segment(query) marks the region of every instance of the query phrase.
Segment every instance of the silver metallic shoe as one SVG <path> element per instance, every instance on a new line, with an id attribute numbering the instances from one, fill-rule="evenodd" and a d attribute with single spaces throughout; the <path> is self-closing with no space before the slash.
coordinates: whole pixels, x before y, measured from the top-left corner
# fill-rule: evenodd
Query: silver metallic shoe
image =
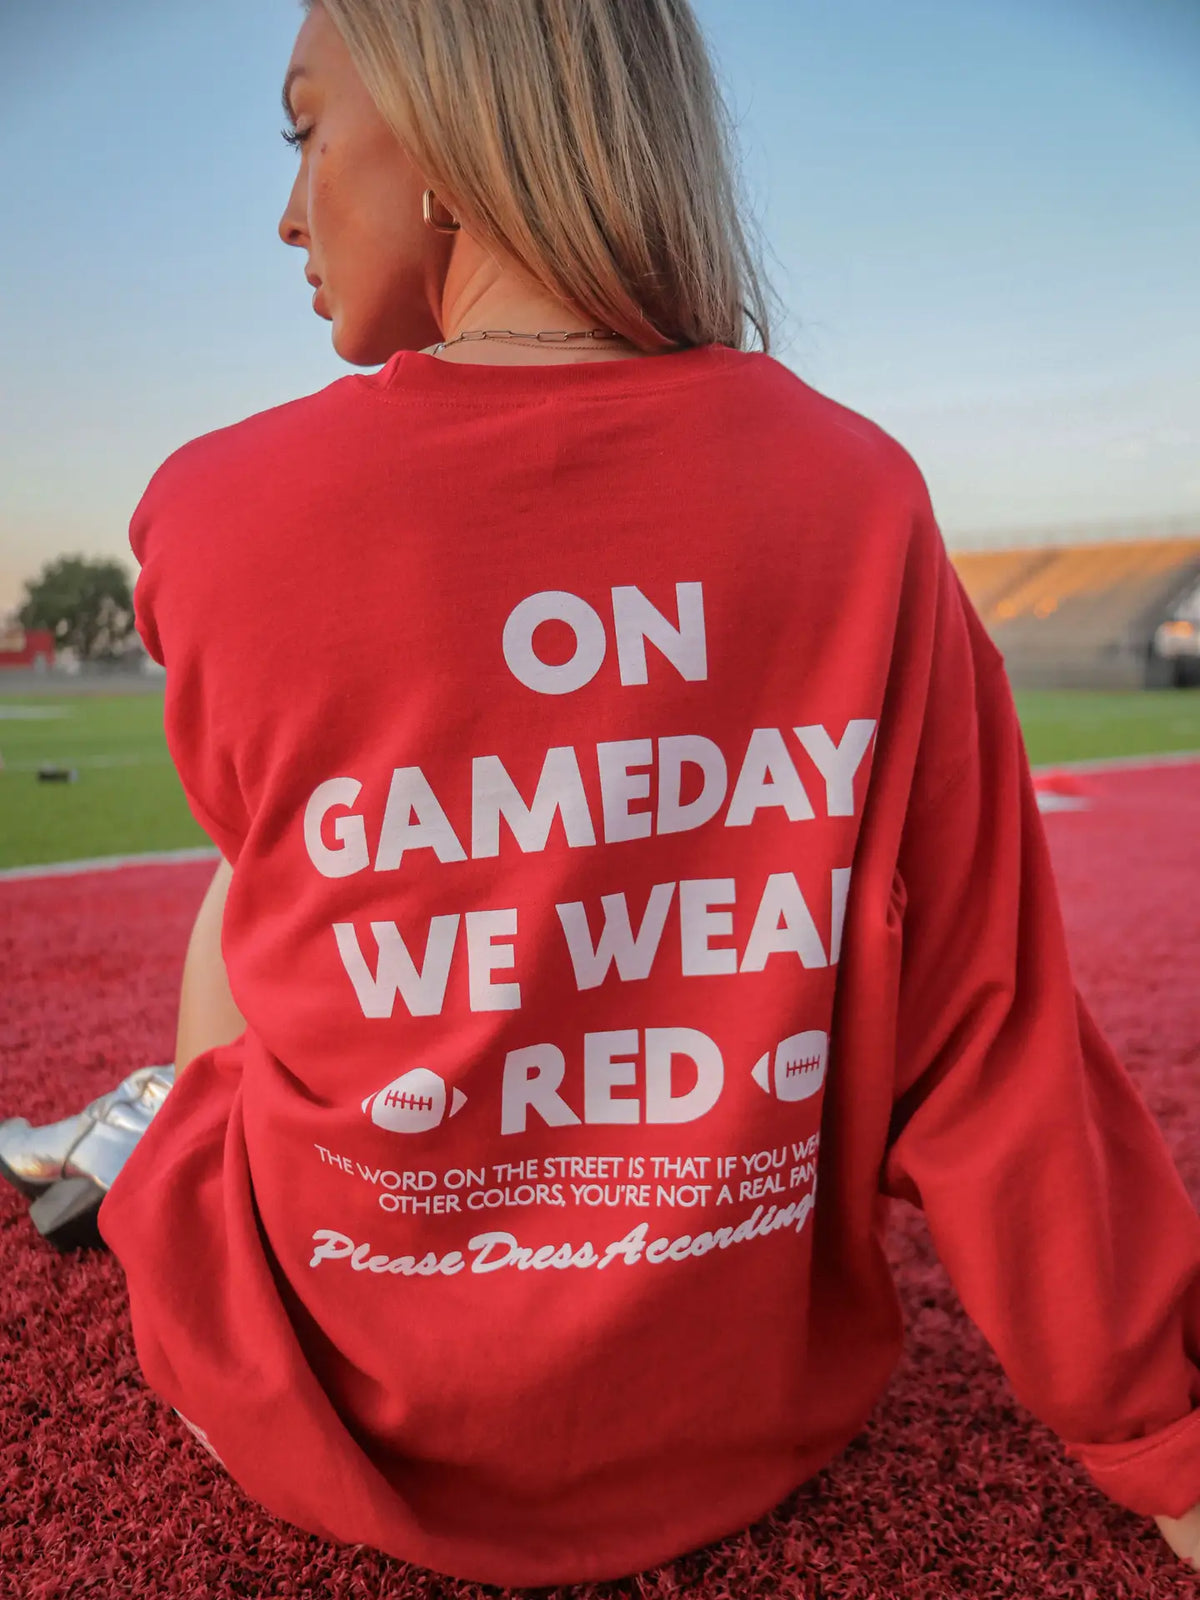
<path id="1" fill-rule="evenodd" d="M 95 1099 L 80 1113 L 38 1128 L 19 1117 L 0 1122 L 0 1175 L 33 1200 L 29 1213 L 40 1233 L 60 1249 L 103 1243 L 96 1227 L 96 1212 L 123 1165 L 175 1082 L 175 1064 L 144 1067 L 128 1075 L 117 1088 Z"/>

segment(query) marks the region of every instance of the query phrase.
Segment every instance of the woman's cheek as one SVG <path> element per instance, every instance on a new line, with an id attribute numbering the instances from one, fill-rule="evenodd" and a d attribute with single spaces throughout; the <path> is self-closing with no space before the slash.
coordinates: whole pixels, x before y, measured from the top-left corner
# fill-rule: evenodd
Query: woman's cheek
<path id="1" fill-rule="evenodd" d="M 308 207 L 309 229 L 315 240 L 321 237 L 326 229 L 329 210 L 329 193 L 330 185 L 324 169 L 318 161 L 314 160 L 310 165 L 308 176 Z"/>

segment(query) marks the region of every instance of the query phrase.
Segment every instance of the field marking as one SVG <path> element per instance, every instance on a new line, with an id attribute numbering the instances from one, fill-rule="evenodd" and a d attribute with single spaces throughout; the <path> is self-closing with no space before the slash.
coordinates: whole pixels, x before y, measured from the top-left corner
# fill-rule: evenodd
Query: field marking
<path id="1" fill-rule="evenodd" d="M 1036 790 L 1037 807 L 1041 813 L 1068 810 L 1076 810 L 1091 809 L 1092 802 L 1085 798 L 1061 795 L 1049 790 Z"/>
<path id="2" fill-rule="evenodd" d="M 1137 769 L 1200 762 L 1200 750 L 1186 750 L 1149 755 L 1063 761 L 1041 765 L 1030 768 L 1034 776 L 1055 772 L 1100 772 Z"/>
<path id="3" fill-rule="evenodd" d="M 0 705 L 0 720 L 44 720 L 76 715 L 74 708 L 50 706 L 46 707 L 17 705 Z"/>
<path id="4" fill-rule="evenodd" d="M 211 859 L 215 861 L 221 853 L 215 847 L 197 847 L 178 850 L 114 856 L 0 869 L 0 882 L 30 878 L 71 875 L 87 872 L 113 870 L 126 867 L 176 863 Z"/>
<path id="5" fill-rule="evenodd" d="M 0 772 L 34 772 L 48 766 L 58 765 L 80 769 L 91 769 L 160 764 L 173 764 L 170 754 L 138 754 L 65 758 L 54 759 L 47 757 L 39 761 L 6 762 L 0 759 Z"/>
<path id="6" fill-rule="evenodd" d="M 215 846 L 138 854 L 110 856 L 81 860 L 0 869 L 0 882 L 52 876 L 61 876 L 128 867 L 219 859 L 220 853 Z M 1054 763 L 1030 767 L 1033 776 L 1070 771 L 1079 772 L 1102 772 L 1110 770 L 1126 770 L 1200 762 L 1200 749 L 1152 755 Z M 1059 804 L 1052 800 L 1044 810 L 1081 809 L 1085 806 L 1068 799 Z"/>

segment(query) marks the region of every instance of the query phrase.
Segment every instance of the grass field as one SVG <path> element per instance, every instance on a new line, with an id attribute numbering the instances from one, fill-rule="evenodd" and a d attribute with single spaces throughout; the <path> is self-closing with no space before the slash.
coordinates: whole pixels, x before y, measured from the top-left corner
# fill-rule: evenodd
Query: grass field
<path id="1" fill-rule="evenodd" d="M 191 815 L 164 740 L 162 693 L 61 696 L 0 693 L 0 868 L 207 845 L 209 841 Z M 1019 691 L 1015 695 L 1030 761 L 1035 766 L 1062 761 L 1200 749 L 1200 691 L 1193 689 L 1155 691 Z M 76 782 L 39 782 L 36 769 L 44 763 L 72 767 L 79 773 Z"/>

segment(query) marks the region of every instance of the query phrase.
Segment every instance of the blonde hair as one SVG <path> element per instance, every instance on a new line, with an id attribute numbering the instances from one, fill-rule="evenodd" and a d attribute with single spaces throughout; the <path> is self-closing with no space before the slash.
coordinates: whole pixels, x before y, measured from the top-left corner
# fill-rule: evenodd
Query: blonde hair
<path id="1" fill-rule="evenodd" d="M 509 259 L 546 292 L 649 350 L 717 343 L 745 350 L 751 324 L 767 353 L 771 347 L 766 282 L 749 249 L 733 181 L 729 116 L 690 0 L 322 0 L 379 112 L 438 197 L 486 249 Z"/>

